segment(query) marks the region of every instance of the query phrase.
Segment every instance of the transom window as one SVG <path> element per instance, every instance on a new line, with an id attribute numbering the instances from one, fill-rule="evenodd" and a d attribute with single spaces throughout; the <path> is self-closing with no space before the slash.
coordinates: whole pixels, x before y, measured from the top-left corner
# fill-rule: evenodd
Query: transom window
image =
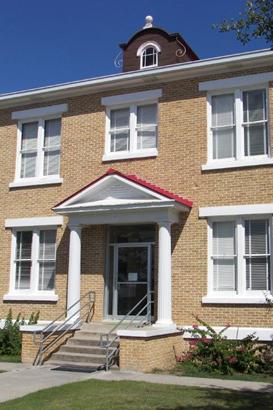
<path id="1" fill-rule="evenodd" d="M 61 126 L 61 118 L 52 118 L 50 119 L 42 119 L 26 122 L 21 122 L 19 125 L 20 139 L 20 148 L 18 153 L 17 168 L 17 179 L 23 179 L 39 177 L 58 176 L 60 172 L 60 148 Z"/>
<path id="2" fill-rule="evenodd" d="M 210 117 L 210 139 L 209 160 L 215 160 L 231 159 L 235 160 L 260 156 L 268 156 L 269 150 L 268 127 L 267 98 L 267 93 L 265 88 L 251 90 L 237 90 L 223 94 L 213 95 L 209 95 Z"/>
<path id="3" fill-rule="evenodd" d="M 270 229 L 269 219 L 265 218 L 261 219 L 245 219 L 239 218 L 235 220 L 223 221 L 216 221 L 211 223 L 210 228 L 212 231 L 212 242 L 210 259 L 212 278 L 212 292 L 231 292 L 239 294 L 243 294 L 247 292 L 264 291 L 271 291 L 270 259 L 271 255 L 270 238 L 271 234 Z"/>
<path id="4" fill-rule="evenodd" d="M 157 103 L 152 104 L 138 105 L 133 104 L 128 107 L 112 109 L 109 110 L 109 137 L 108 142 L 109 140 L 108 148 L 110 153 L 127 152 L 135 152 L 152 149 L 157 147 Z"/>
<path id="5" fill-rule="evenodd" d="M 18 291 L 50 291 L 54 290 L 55 282 L 56 243 L 56 229 L 47 229 L 43 230 L 35 229 L 34 230 L 20 231 L 14 232 L 15 238 L 14 261 L 14 267 L 13 290 Z"/>

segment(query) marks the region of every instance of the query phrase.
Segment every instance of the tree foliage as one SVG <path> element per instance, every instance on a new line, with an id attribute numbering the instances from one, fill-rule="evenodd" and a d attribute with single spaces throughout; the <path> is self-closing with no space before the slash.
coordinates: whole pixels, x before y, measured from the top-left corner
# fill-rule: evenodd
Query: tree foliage
<path id="1" fill-rule="evenodd" d="M 255 0 L 251 1 L 249 0 L 246 3 L 246 7 L 244 11 L 240 13 L 238 19 L 225 20 L 221 23 L 212 26 L 220 31 L 218 32 L 235 32 L 236 37 L 241 43 L 246 44 L 252 39 L 256 39 L 263 38 L 268 43 L 273 43 L 273 0 Z"/>

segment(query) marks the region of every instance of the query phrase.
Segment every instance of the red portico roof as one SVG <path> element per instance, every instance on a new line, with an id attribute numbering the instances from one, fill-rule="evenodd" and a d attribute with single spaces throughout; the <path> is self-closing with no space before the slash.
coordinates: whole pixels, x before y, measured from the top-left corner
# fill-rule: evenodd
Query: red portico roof
<path id="1" fill-rule="evenodd" d="M 135 175 L 125 174 L 114 169 L 109 168 L 106 173 L 101 176 L 95 180 L 85 186 L 53 207 L 55 208 L 61 205 L 70 199 L 79 194 L 101 180 L 106 177 L 110 175 L 116 175 L 127 180 L 146 188 L 167 198 L 172 199 L 181 204 L 190 208 L 193 206 L 193 202 L 158 186 L 142 179 Z"/>

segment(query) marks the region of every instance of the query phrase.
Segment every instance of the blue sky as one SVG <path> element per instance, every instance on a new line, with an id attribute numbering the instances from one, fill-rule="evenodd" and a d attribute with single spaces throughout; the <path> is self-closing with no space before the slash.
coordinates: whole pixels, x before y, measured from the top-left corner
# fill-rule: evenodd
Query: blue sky
<path id="1" fill-rule="evenodd" d="M 119 43 L 125 42 L 144 25 L 144 16 L 151 14 L 154 18 L 154 25 L 165 29 L 170 32 L 180 32 L 200 58 L 205 58 L 269 47 L 264 41 L 253 41 L 246 46 L 241 45 L 231 33 L 219 33 L 211 27 L 213 23 L 221 22 L 225 18 L 236 17 L 245 4 L 245 0 L 117 0 L 2 0 L 0 11 L 0 56 L 1 60 L 0 79 L 0 93 L 14 91 L 115 73 L 119 71 L 114 65 L 114 59 L 119 51 Z"/>

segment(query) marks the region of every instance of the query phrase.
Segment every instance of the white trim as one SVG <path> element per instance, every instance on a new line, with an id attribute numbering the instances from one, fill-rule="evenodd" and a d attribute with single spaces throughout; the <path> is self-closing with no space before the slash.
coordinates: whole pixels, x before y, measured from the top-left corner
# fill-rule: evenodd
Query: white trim
<path id="1" fill-rule="evenodd" d="M 119 330 L 117 331 L 117 335 L 121 337 L 145 338 L 146 338 L 158 336 L 170 335 L 180 333 L 182 332 L 178 330 L 174 324 L 173 326 L 167 327 L 169 326 L 163 327 L 155 327 L 151 329 L 139 330 L 132 329 L 126 330 Z"/>
<path id="2" fill-rule="evenodd" d="M 192 61 L 184 63 L 154 68 L 149 70 L 138 70 L 134 72 L 124 73 L 90 79 L 55 85 L 56 86 L 43 87 L 14 93 L 2 94 L 0 97 L 0 106 L 5 107 L 28 103 L 31 96 L 32 101 L 39 101 L 41 96 L 44 101 L 65 96 L 79 95 L 115 88 L 120 89 L 122 85 L 130 86 L 143 85 L 144 78 L 148 84 L 149 80 L 161 82 L 165 77 L 167 81 L 179 78 L 194 78 L 207 73 L 211 75 L 224 69 L 226 72 L 234 70 L 234 63 L 239 63 L 238 68 L 244 70 L 255 67 L 262 66 L 269 66 L 272 62 L 273 53 L 271 49 L 264 49 L 255 51 L 217 57 L 201 60 Z"/>
<path id="3" fill-rule="evenodd" d="M 58 297 L 59 296 L 54 293 L 43 294 L 43 291 L 39 291 L 39 293 L 9 293 L 4 295 L 3 297 L 3 301 L 33 301 L 56 302 L 58 301 Z"/>
<path id="4" fill-rule="evenodd" d="M 138 150 L 134 152 L 116 152 L 104 154 L 102 160 L 105 161 L 112 161 L 124 159 L 143 158 L 150 157 L 154 157 L 158 156 L 158 152 L 157 148 L 151 148 L 153 149 L 142 150 L 144 151 Z"/>
<path id="5" fill-rule="evenodd" d="M 31 119 L 48 116 L 54 115 L 61 114 L 68 111 L 68 104 L 60 104 L 56 105 L 51 106 L 25 110 L 12 112 L 11 116 L 12 120 L 24 120 Z"/>
<path id="6" fill-rule="evenodd" d="M 264 73 L 251 75 L 244 75 L 235 77 L 209 81 L 201 82 L 199 84 L 199 91 L 212 91 L 221 89 L 221 90 L 239 87 L 243 87 L 252 86 L 253 84 L 257 85 L 267 83 L 265 82 L 273 81 L 273 72 L 268 72 Z"/>
<path id="7" fill-rule="evenodd" d="M 273 328 L 245 327 L 228 327 L 222 335 L 231 340 L 241 340 L 254 333 L 254 337 L 258 337 L 259 341 L 273 341 Z M 198 338 L 189 332 L 186 331 L 189 329 L 193 330 L 193 327 L 184 325 L 180 327 L 182 327 L 186 332 L 183 334 L 183 338 L 187 338 L 191 339 Z M 220 332 L 225 326 L 220 327 L 214 326 L 212 327 L 216 332 Z M 198 326 L 199 329 L 205 330 L 206 328 L 202 326 Z"/>
<path id="8" fill-rule="evenodd" d="M 50 185 L 62 184 L 63 182 L 63 178 L 56 176 L 45 176 L 47 177 L 42 177 L 24 178 L 17 180 L 12 181 L 14 182 L 9 183 L 9 187 L 12 188 L 33 186 Z"/>
<path id="9" fill-rule="evenodd" d="M 158 98 L 162 97 L 162 89 L 156 89 L 154 90 L 145 91 L 127 94 L 116 95 L 108 97 L 105 97 L 101 98 L 101 104 L 105 106 L 109 106 L 109 107 L 118 105 L 123 104 L 137 103 L 142 102 L 146 102 L 150 100 L 158 99 Z"/>
<path id="10" fill-rule="evenodd" d="M 250 296 L 234 295 L 228 296 L 220 295 L 218 296 L 209 295 L 202 297 L 202 303 L 207 304 L 259 304 L 268 305 L 268 303 L 265 297 L 266 296 Z"/>
<path id="11" fill-rule="evenodd" d="M 63 219 L 65 219 L 61 216 L 53 216 L 49 217 L 40 217 L 26 218 L 22 218 L 6 219 L 5 222 L 5 228 L 12 228 L 31 227 L 37 227 L 52 226 L 56 226 L 63 225 Z"/>
<path id="12" fill-rule="evenodd" d="M 228 216 L 253 215 L 268 215 L 273 214 L 273 203 L 271 204 L 264 204 L 242 205 L 221 206 L 209 207 L 203 207 L 199 208 L 199 218 L 214 217 Z"/>
<path id="13" fill-rule="evenodd" d="M 212 92 L 207 92 L 207 164 L 201 166 L 202 171 L 209 170 L 226 169 L 231 168 L 267 165 L 273 164 L 273 160 L 270 155 L 271 149 L 271 134 L 268 109 L 269 99 L 268 83 L 257 84 L 255 83 L 251 83 L 251 87 L 239 88 L 228 90 L 222 89 L 218 89 Z M 268 137 L 267 140 L 266 153 L 259 155 L 245 155 L 245 144 L 243 112 L 243 92 L 253 90 L 265 90 L 266 106 L 266 118 L 264 122 L 267 132 Z M 212 97 L 219 96 L 232 93 L 234 100 L 234 124 L 233 128 L 235 133 L 235 144 L 232 157 L 220 159 L 213 158 L 213 129 L 216 128 L 212 126 Z"/>
<path id="14" fill-rule="evenodd" d="M 238 160 L 225 160 L 227 159 L 219 160 L 215 160 L 204 165 L 200 168 L 204 171 L 223 169 L 235 168 L 248 167 L 256 166 L 269 165 L 273 165 L 273 158 L 266 156 L 267 157 L 263 156 L 259 158 L 257 158 L 257 157 Z"/>
<path id="15" fill-rule="evenodd" d="M 161 52 L 161 48 L 159 44 L 157 42 L 153 41 L 148 41 L 139 46 L 139 47 L 136 54 L 139 58 L 140 57 L 144 50 L 149 47 L 154 47 L 156 49 L 157 53 Z"/>

